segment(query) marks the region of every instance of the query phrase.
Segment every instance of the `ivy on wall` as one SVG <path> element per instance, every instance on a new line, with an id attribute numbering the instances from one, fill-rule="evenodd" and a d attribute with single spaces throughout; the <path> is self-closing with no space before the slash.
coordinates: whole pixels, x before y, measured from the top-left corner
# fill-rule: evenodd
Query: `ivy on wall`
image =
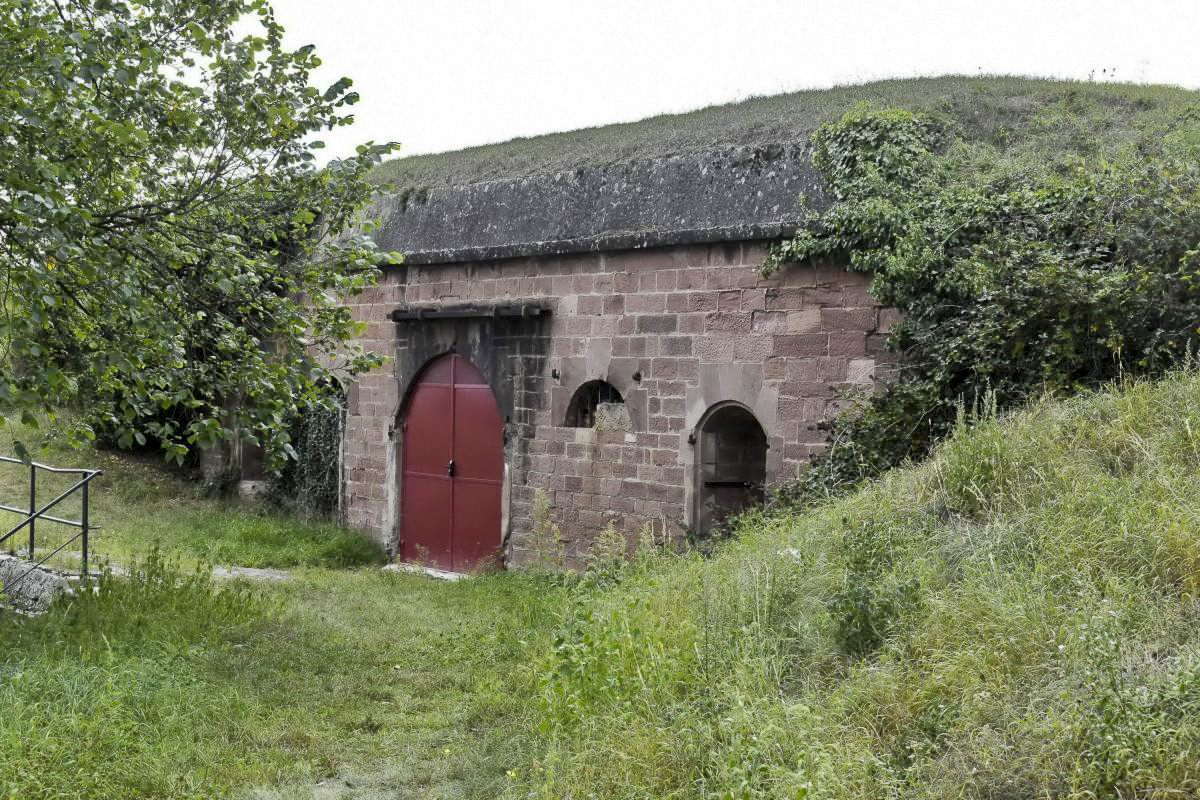
<path id="1" fill-rule="evenodd" d="M 874 296 L 905 314 L 887 341 L 900 365 L 882 391 L 832 423 L 831 448 L 781 497 L 802 502 L 844 490 L 925 452 L 954 426 L 959 409 L 986 404 L 1008 409 L 1040 394 L 1078 391 L 1127 375 L 1155 375 L 1180 362 L 1200 336 L 1200 108 L 1188 108 L 1111 152 L 1038 163 L 1028 157 L 1006 161 L 958 139 L 944 120 L 904 111 L 873 111 L 859 107 L 814 134 L 814 159 L 834 202 L 809 228 L 775 248 L 764 270 L 768 273 L 792 263 L 827 257 L 847 259 L 852 269 L 871 273 Z"/>
<path id="2" fill-rule="evenodd" d="M 281 470 L 269 478 L 266 499 L 269 503 L 305 518 L 341 520 L 341 488 L 342 448 L 346 414 L 345 396 L 340 390 L 326 390 L 320 402 L 291 417 L 287 436 L 296 456 L 284 464 Z"/>

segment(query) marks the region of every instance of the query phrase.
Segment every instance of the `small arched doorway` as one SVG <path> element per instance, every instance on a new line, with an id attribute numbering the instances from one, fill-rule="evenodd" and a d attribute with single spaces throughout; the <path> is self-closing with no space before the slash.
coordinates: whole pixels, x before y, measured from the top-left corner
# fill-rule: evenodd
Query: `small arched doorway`
<path id="1" fill-rule="evenodd" d="M 706 535 L 739 511 L 762 503 L 765 499 L 766 461 L 768 445 L 766 434 L 752 412 L 738 403 L 729 402 L 715 405 L 707 411 L 697 427 L 697 438 L 694 528 L 700 536 Z"/>
<path id="2" fill-rule="evenodd" d="M 501 504 L 504 466 L 503 423 L 492 389 L 480 371 L 459 354 L 444 355 L 429 363 L 415 382 L 407 401 L 402 422 L 403 442 L 400 557 L 444 570 L 466 572 L 498 562 L 501 545 Z"/>

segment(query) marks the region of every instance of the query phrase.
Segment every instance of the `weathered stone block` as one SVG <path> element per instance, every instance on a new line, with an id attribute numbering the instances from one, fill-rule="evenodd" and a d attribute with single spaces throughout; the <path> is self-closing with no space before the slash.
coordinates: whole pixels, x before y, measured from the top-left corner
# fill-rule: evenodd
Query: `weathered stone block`
<path id="1" fill-rule="evenodd" d="M 735 290 L 718 292 L 718 311 L 737 311 L 741 310 L 741 299 L 742 295 L 741 291 Z"/>
<path id="2" fill-rule="evenodd" d="M 784 333 L 788 331 L 788 312 L 772 311 L 754 311 L 752 315 L 752 330 L 756 333 Z"/>
<path id="3" fill-rule="evenodd" d="M 665 336 L 660 339 L 660 345 L 663 355 L 676 356 L 692 356 L 693 344 L 692 336 Z"/>
<path id="4" fill-rule="evenodd" d="M 738 312 L 717 312 L 706 315 L 705 331 L 719 331 L 735 333 L 749 333 L 751 329 L 751 319 L 750 315 Z"/>
<path id="5" fill-rule="evenodd" d="M 696 339 L 695 351 L 701 362 L 728 362 L 733 360 L 734 348 L 734 338 L 726 336 L 704 336 Z"/>
<path id="6" fill-rule="evenodd" d="M 628 294 L 625 298 L 625 312 L 631 314 L 646 314 L 663 313 L 666 308 L 666 294 L 654 292 L 652 293 L 644 293 Z"/>
<path id="7" fill-rule="evenodd" d="M 637 331 L 640 333 L 674 333 L 677 328 L 677 320 L 675 316 L 671 314 L 665 314 L 661 315 L 644 315 L 637 317 Z"/>
<path id="8" fill-rule="evenodd" d="M 819 379 L 826 381 L 839 382 L 845 381 L 847 377 L 848 359 L 841 357 L 831 357 L 818 358 L 817 366 Z"/>
<path id="9" fill-rule="evenodd" d="M 666 302 L 666 309 L 668 313 L 680 313 L 689 311 L 689 303 L 687 293 L 673 292 L 667 295 Z"/>
<path id="10" fill-rule="evenodd" d="M 595 430 L 600 431 L 632 431 L 632 424 L 628 408 L 624 403 L 601 403 L 596 406 L 595 419 Z"/>
<path id="11" fill-rule="evenodd" d="M 693 312 L 703 312 L 716 311 L 718 296 L 716 292 L 706 291 L 692 292 L 688 294 L 689 310 Z"/>
<path id="12" fill-rule="evenodd" d="M 5 587 L 6 600 L 18 608 L 28 612 L 39 613 L 46 611 L 56 597 L 71 590 L 66 579 L 47 570 L 35 566 L 35 564 L 13 556 L 0 555 L 0 586 Z"/>
<path id="13" fill-rule="evenodd" d="M 844 304 L 844 293 L 840 287 L 816 287 L 818 288 L 802 289 L 803 304 L 807 306 L 816 306 L 820 307 L 831 306 L 840 306 Z"/>
<path id="14" fill-rule="evenodd" d="M 747 288 L 743 290 L 741 298 L 741 310 L 746 311 L 760 311 L 766 309 L 766 288 Z"/>
<path id="15" fill-rule="evenodd" d="M 829 354 L 829 335 L 822 333 L 798 334 L 779 335 L 774 337 L 774 355 L 792 358 L 812 358 Z"/>
<path id="16" fill-rule="evenodd" d="M 795 288 L 772 288 L 767 290 L 764 299 L 767 310 L 798 310 L 804 305 L 804 296 L 801 289 Z"/>
<path id="17" fill-rule="evenodd" d="M 829 307 L 820 309 L 821 326 L 830 332 L 839 331 L 859 331 L 866 332 L 875 331 L 877 324 L 877 310 L 872 307 Z"/>
<path id="18" fill-rule="evenodd" d="M 671 269 L 675 264 L 673 251 L 666 249 L 661 249 L 627 251 L 621 252 L 608 256 L 609 267 L 616 271 L 641 271 L 648 270 Z"/>
<path id="19" fill-rule="evenodd" d="M 786 331 L 792 333 L 814 333 L 822 330 L 822 309 L 818 307 L 813 307 L 794 311 L 786 312 Z"/>
<path id="20" fill-rule="evenodd" d="M 862 356 L 866 354 L 866 341 L 867 337 L 865 333 L 830 333 L 829 338 L 829 354 L 840 356 Z"/>
<path id="21" fill-rule="evenodd" d="M 735 360 L 743 360 L 758 363 L 764 362 L 772 355 L 774 342 L 770 336 L 759 335 L 736 336 L 734 356 Z"/>
<path id="22" fill-rule="evenodd" d="M 846 380 L 852 384 L 862 386 L 867 386 L 873 383 L 876 361 L 872 358 L 857 358 L 849 360 L 848 364 Z"/>

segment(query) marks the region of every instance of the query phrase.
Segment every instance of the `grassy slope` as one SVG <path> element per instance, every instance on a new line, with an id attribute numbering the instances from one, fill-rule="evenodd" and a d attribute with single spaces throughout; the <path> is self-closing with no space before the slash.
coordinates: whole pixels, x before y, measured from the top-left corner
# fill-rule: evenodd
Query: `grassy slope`
<path id="1" fill-rule="evenodd" d="M 616 586 L 600 586 L 581 599 L 560 643 L 544 662 L 542 712 L 546 753 L 512 797 L 733 798 L 1183 797 L 1200 793 L 1200 491 L 1200 376 L 1196 373 L 1041 407 L 1008 420 L 991 420 L 959 433 L 925 464 L 893 473 L 856 495 L 809 512 L 746 519 L 739 541 L 714 559 L 645 560 Z"/>
<path id="2" fill-rule="evenodd" d="M 1058 159 L 1069 153 L 1097 151 L 1110 141 L 1127 139 L 1142 126 L 1159 124 L 1163 116 L 1200 100 L 1200 93 L 1173 87 L 1055 81 L 1009 77 L 948 77 L 896 80 L 762 97 L 685 113 L 659 116 L 633 122 L 520 139 L 447 153 L 414 156 L 390 161 L 377 168 L 373 176 L 381 182 L 392 182 L 399 190 L 526 176 L 729 146 L 806 140 L 814 129 L 863 101 L 874 107 L 900 107 L 939 114 L 956 126 L 965 139 L 1007 149 L 1033 148 L 1041 158 Z"/>

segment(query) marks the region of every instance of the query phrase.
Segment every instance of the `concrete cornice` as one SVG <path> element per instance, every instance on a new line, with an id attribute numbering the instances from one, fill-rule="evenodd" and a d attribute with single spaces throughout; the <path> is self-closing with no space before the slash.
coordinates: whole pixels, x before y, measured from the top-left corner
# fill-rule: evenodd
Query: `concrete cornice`
<path id="1" fill-rule="evenodd" d="M 382 223 L 375 237 L 382 248 L 403 252 L 409 264 L 430 264 L 629 249 L 708 242 L 775 238 L 793 233 L 813 210 L 825 206 L 821 185 L 810 163 L 808 145 L 799 142 L 736 147 L 650 160 L 624 162 L 558 173 L 456 186 L 435 187 L 422 192 L 383 197 L 373 210 Z"/>

